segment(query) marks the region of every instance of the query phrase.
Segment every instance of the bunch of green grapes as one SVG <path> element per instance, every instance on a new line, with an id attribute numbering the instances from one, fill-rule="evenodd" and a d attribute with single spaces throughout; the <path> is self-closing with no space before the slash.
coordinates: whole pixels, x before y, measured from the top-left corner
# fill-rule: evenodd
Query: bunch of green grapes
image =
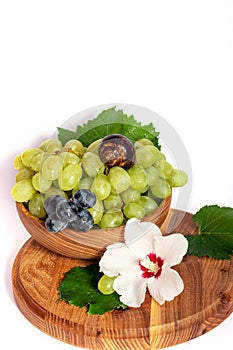
<path id="1" fill-rule="evenodd" d="M 179 187 L 185 185 L 188 179 L 187 174 L 183 171 L 178 169 L 174 169 L 170 163 L 166 160 L 166 156 L 154 146 L 150 140 L 142 139 L 134 143 L 135 157 L 136 157 L 135 164 L 128 169 L 118 166 L 112 166 L 107 171 L 103 171 L 103 163 L 100 167 L 96 174 L 91 175 L 91 161 L 83 164 L 85 172 L 88 176 L 80 182 L 85 181 L 88 188 L 94 192 L 100 202 L 99 205 L 103 207 L 101 219 L 96 223 L 102 228 L 114 227 L 122 225 L 126 220 L 134 217 L 140 219 L 154 211 L 162 200 L 170 196 L 172 187 Z M 98 143 L 95 141 L 95 147 L 90 146 L 89 152 L 95 152 L 95 158 L 99 160 Z M 84 155 L 87 157 L 88 152 Z"/>
<path id="2" fill-rule="evenodd" d="M 100 159 L 99 148 L 103 140 L 97 140 L 86 149 L 79 140 L 70 140 L 64 145 L 57 139 L 50 139 L 45 141 L 37 148 L 28 149 L 14 159 L 14 166 L 18 171 L 15 184 L 12 190 L 12 196 L 18 202 L 24 202 L 32 214 L 43 219 L 46 215 L 43 205 L 44 201 L 52 195 L 60 195 L 70 199 L 74 192 L 80 189 L 88 189 L 95 193 L 97 199 L 95 205 L 88 209 L 94 219 L 94 224 L 101 228 L 115 227 L 120 226 L 133 217 L 140 219 L 149 214 L 157 208 L 161 200 L 170 196 L 172 187 L 179 187 L 185 185 L 188 179 L 185 172 L 174 168 L 166 159 L 165 155 L 147 139 L 138 140 L 133 145 L 135 156 L 135 161 L 128 169 L 118 165 L 110 167 Z"/>
<path id="3" fill-rule="evenodd" d="M 70 193 L 76 186 L 77 188 L 82 175 L 82 168 L 80 163 L 84 152 L 84 146 L 77 140 L 71 140 L 63 147 L 62 143 L 57 139 L 49 139 L 41 143 L 42 144 L 37 148 L 33 148 L 26 150 L 19 155 L 16 156 L 14 160 L 14 168 L 18 171 L 16 175 L 16 182 L 12 189 L 11 193 L 15 201 L 26 203 L 30 212 L 35 216 L 42 218 L 46 215 L 43 204 L 46 199 L 53 195 L 60 195 L 67 199 Z"/>

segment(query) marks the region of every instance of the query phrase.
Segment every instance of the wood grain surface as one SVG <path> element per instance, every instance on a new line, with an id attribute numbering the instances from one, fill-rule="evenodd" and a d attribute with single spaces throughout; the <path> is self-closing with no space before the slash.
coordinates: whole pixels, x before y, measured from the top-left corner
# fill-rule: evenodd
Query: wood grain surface
<path id="1" fill-rule="evenodd" d="M 193 256 L 185 257 L 181 264 L 175 267 L 183 279 L 185 287 L 183 293 L 170 302 L 160 306 L 147 294 L 145 301 L 140 308 L 132 308 L 110 312 L 102 316 L 86 314 L 86 308 L 79 308 L 59 300 L 59 295 L 57 289 L 65 273 L 75 266 L 85 266 L 94 262 L 91 260 L 80 260 L 63 256 L 48 250 L 34 240 L 30 238 L 20 250 L 15 260 L 12 270 L 12 283 L 16 302 L 23 315 L 34 325 L 49 335 L 70 344 L 89 349 L 142 350 L 163 348 L 181 343 L 202 335 L 218 325 L 233 312 L 233 260 L 218 261 L 214 259 L 206 258 L 199 259 Z M 197 233 L 197 227 L 192 221 L 192 215 L 178 210 L 170 210 L 169 214 L 162 227 L 163 234 L 168 234 L 174 232 L 180 232 L 184 234 Z"/>

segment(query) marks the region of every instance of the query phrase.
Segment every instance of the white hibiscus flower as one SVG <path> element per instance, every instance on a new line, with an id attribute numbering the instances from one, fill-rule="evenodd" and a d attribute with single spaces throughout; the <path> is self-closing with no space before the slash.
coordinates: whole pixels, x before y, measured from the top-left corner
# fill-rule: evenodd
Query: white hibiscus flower
<path id="1" fill-rule="evenodd" d="M 113 288 L 120 296 L 120 301 L 131 307 L 139 307 L 144 300 L 147 289 L 152 297 L 161 305 L 166 301 L 171 301 L 184 290 L 184 286 L 183 282 L 177 271 L 170 268 L 180 263 L 187 251 L 188 247 L 188 240 L 181 234 L 172 234 L 168 236 L 163 236 L 158 226 L 150 222 L 140 222 L 140 220 L 134 218 L 127 221 L 124 235 L 125 243 L 116 243 L 108 246 L 99 263 L 101 272 L 110 277 L 117 276 L 113 284 Z"/>

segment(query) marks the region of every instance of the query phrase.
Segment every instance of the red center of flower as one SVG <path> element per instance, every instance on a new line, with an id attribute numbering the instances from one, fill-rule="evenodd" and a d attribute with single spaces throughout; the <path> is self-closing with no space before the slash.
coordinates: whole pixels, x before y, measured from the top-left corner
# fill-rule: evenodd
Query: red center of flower
<path id="1" fill-rule="evenodd" d="M 161 257 L 157 257 L 155 253 L 151 253 L 147 255 L 146 258 L 139 261 L 139 265 L 142 272 L 143 270 L 142 277 L 144 278 L 148 278 L 153 277 L 157 278 L 161 275 L 163 263 L 164 262 L 162 258 Z"/>

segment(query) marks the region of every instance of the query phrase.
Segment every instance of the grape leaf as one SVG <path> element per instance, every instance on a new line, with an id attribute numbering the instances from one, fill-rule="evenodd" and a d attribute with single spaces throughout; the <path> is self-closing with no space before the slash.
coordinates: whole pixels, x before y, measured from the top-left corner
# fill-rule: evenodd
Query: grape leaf
<path id="1" fill-rule="evenodd" d="M 197 213 L 193 215 L 193 221 L 197 224 L 199 231 L 197 235 L 191 235 L 185 236 L 188 240 L 189 245 L 187 254 L 192 254 L 201 257 L 206 256 L 222 260 L 226 259 L 230 259 L 233 252 L 233 208 L 227 207 L 220 207 L 217 205 L 203 206 Z"/>
<path id="2" fill-rule="evenodd" d="M 97 287 L 99 280 L 104 273 L 99 272 L 99 267 L 96 263 L 86 267 L 75 267 L 66 273 L 64 278 L 61 283 L 58 289 L 60 293 L 60 299 L 65 301 L 73 305 L 80 307 L 88 306 L 88 313 L 101 315 L 106 312 L 111 311 L 117 308 L 127 309 L 127 306 L 122 303 L 119 299 L 119 295 L 115 292 L 113 294 L 107 295 L 100 293 Z"/>
<path id="3" fill-rule="evenodd" d="M 159 133 L 155 129 L 152 123 L 146 125 L 142 125 L 141 122 L 136 121 L 133 115 L 129 116 L 124 114 L 122 110 L 116 110 L 116 106 L 103 111 L 95 118 L 82 125 L 77 125 L 76 131 L 72 131 L 62 128 L 58 127 L 58 137 L 60 141 L 64 144 L 68 141 L 72 139 L 79 139 L 86 148 L 93 142 L 104 137 L 105 136 L 111 134 L 121 134 L 133 141 L 136 141 L 141 138 L 146 138 L 152 141 L 155 146 L 159 149 L 161 148 L 158 137 Z"/>

